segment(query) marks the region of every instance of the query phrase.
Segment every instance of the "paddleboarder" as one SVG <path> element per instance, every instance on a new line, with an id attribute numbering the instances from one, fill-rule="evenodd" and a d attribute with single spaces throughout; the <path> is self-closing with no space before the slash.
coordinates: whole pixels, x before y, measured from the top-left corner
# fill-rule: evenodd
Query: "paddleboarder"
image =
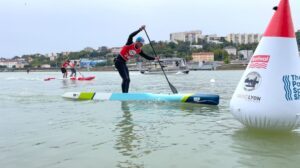
<path id="1" fill-rule="evenodd" d="M 66 60 L 66 62 L 65 60 L 61 67 L 61 71 L 63 74 L 63 78 L 67 78 L 67 72 L 66 68 L 69 66 L 70 62 L 70 60 Z"/>
<path id="2" fill-rule="evenodd" d="M 115 60 L 114 59 L 116 69 L 117 69 L 123 81 L 122 82 L 122 92 L 124 93 L 128 93 L 130 81 L 129 72 L 128 68 L 126 64 L 127 61 L 132 58 L 137 54 L 138 54 L 148 60 L 154 60 L 159 58 L 149 56 L 143 52 L 142 47 L 144 43 L 144 39 L 141 37 L 137 37 L 134 43 L 133 41 L 133 37 L 137 35 L 140 32 L 145 29 L 145 25 L 143 25 L 136 31 L 130 34 L 126 43 L 125 46 L 123 46 L 119 54 Z"/>
<path id="3" fill-rule="evenodd" d="M 76 69 L 75 68 L 77 64 L 77 61 L 72 62 L 74 63 L 70 63 L 71 70 L 71 74 L 70 77 L 73 77 L 73 74 L 76 79 Z"/>

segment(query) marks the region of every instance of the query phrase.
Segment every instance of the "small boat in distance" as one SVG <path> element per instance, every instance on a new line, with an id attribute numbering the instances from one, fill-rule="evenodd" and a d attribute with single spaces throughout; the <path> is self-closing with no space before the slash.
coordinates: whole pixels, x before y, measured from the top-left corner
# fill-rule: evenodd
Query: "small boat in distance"
<path id="1" fill-rule="evenodd" d="M 165 72 L 165 73 L 172 74 L 188 74 L 189 72 L 189 68 L 187 67 L 185 59 L 181 58 L 164 58 L 166 59 L 161 59 L 159 60 L 161 65 L 162 65 Z M 146 65 L 145 65 L 141 68 L 140 72 L 143 74 L 161 74 L 163 73 L 160 66 L 158 61 L 155 61 L 150 64 Z"/>

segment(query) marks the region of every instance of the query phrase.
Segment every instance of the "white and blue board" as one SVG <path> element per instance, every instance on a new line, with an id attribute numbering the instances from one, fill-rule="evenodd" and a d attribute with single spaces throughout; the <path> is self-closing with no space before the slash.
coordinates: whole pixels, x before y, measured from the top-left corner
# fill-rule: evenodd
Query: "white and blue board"
<path id="1" fill-rule="evenodd" d="M 85 92 L 69 92 L 62 95 L 63 98 L 75 100 L 99 100 L 120 101 L 152 101 L 171 102 L 175 102 L 190 103 L 199 104 L 218 105 L 219 103 L 219 95 L 211 94 L 204 94 L 200 93 L 194 94 L 163 94 L 141 93 L 107 93 Z"/>

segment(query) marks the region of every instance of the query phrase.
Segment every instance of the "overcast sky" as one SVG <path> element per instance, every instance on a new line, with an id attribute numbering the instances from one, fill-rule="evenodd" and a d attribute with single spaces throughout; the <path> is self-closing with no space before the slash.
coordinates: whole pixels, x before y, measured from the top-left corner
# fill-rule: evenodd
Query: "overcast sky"
<path id="1" fill-rule="evenodd" d="M 216 34 L 224 36 L 230 33 L 263 33 L 273 14 L 272 7 L 278 5 L 279 0 L 0 0 L 0 57 L 4 57 L 9 58 L 18 55 L 38 53 L 44 54 L 52 52 L 73 51 L 78 51 L 88 46 L 95 48 L 102 46 L 114 47 L 123 45 L 130 33 L 140 27 L 140 25 L 145 24 L 151 40 L 168 40 L 170 32 L 176 32 L 192 30 L 202 30 L 203 34 Z M 300 0 L 290 0 L 295 30 L 300 29 Z"/>

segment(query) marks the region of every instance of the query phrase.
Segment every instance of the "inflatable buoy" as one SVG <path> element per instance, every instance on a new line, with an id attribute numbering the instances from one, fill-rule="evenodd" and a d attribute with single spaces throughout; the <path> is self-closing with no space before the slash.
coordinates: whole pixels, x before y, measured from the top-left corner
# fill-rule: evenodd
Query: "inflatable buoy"
<path id="1" fill-rule="evenodd" d="M 263 36 L 242 77 L 232 97 L 230 104 L 231 111 L 235 118 L 248 127 L 263 129 L 282 130 L 291 130 L 297 128 L 299 123 L 300 107 L 300 61 L 296 39 L 291 16 L 289 1 L 287 0 L 281 0 L 281 1 Z"/>

